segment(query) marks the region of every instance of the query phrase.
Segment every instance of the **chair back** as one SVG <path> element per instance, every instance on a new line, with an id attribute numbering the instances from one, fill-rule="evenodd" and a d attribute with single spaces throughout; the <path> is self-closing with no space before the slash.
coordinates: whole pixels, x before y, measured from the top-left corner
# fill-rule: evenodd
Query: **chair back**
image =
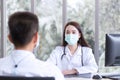
<path id="1" fill-rule="evenodd" d="M 0 80 L 55 80 L 55 78 L 53 77 L 29 77 L 17 76 L 0 76 Z"/>

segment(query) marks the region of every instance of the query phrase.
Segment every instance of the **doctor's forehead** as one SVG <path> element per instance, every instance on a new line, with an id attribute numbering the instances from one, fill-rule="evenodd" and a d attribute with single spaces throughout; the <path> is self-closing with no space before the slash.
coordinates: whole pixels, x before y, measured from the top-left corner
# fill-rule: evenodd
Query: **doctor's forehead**
<path id="1" fill-rule="evenodd" d="M 72 25 L 69 25 L 67 26 L 65 31 L 78 31 L 76 27 Z"/>

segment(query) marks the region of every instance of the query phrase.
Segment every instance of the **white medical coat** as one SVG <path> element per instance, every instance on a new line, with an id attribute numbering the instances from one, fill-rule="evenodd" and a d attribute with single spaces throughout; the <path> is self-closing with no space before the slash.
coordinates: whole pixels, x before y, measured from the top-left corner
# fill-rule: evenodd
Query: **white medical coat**
<path id="1" fill-rule="evenodd" d="M 64 47 L 62 46 L 57 46 L 52 52 L 48 60 L 46 61 L 51 62 L 56 65 L 62 70 L 60 71 L 65 70 L 75 69 L 77 70 L 79 74 L 88 73 L 96 73 L 98 69 L 98 67 L 95 61 L 94 56 L 92 52 L 92 49 L 88 47 L 82 47 L 79 45 L 75 53 L 73 54 L 75 55 L 71 55 L 70 51 L 67 45 L 65 48 L 65 52 L 66 56 L 65 54 L 61 60 L 61 57 L 64 53 Z M 83 62 L 83 66 L 82 64 Z"/>
<path id="2" fill-rule="evenodd" d="M 51 77 L 55 77 L 55 80 L 64 80 L 64 77 L 59 69 L 55 66 L 46 62 L 41 61 L 35 58 L 34 54 L 28 51 L 20 50 L 14 50 L 10 55 L 4 58 L 1 58 L 0 61 L 0 75 L 12 75 L 17 76 L 15 75 L 20 76 L 39 76 L 44 77 L 46 76 Z M 17 68 L 13 67 L 15 66 L 16 63 L 18 66 Z"/>

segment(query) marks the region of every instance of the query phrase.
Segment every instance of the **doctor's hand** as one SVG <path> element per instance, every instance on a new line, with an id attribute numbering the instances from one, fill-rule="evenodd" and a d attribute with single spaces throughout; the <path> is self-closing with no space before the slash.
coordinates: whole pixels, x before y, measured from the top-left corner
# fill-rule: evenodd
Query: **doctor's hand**
<path id="1" fill-rule="evenodd" d="M 73 74 L 77 74 L 79 72 L 75 69 L 71 69 L 73 70 L 64 70 L 62 71 L 63 75 Z"/>

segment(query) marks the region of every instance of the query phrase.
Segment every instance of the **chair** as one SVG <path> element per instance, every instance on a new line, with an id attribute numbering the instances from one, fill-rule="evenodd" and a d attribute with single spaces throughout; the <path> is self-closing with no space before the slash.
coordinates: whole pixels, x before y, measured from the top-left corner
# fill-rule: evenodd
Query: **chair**
<path id="1" fill-rule="evenodd" d="M 17 76 L 0 76 L 0 80 L 55 80 L 55 78 L 53 77 L 29 77 Z"/>

